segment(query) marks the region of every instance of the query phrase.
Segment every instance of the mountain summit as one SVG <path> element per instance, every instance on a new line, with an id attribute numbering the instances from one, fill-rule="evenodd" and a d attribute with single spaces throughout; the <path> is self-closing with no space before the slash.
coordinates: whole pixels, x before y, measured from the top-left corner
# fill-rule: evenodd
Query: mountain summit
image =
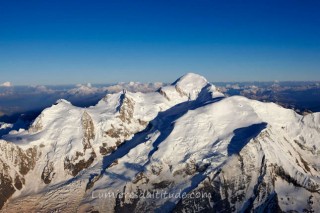
<path id="1" fill-rule="evenodd" d="M 173 85 L 180 88 L 180 89 L 186 93 L 191 93 L 195 91 L 199 91 L 198 92 L 209 83 L 204 77 L 194 73 L 189 73 L 181 77 L 176 81 L 171 85 Z"/>
<path id="2" fill-rule="evenodd" d="M 173 83 L 169 86 L 164 87 L 159 90 L 161 94 L 163 94 L 168 100 L 177 99 L 177 96 L 177 95 L 181 97 L 179 99 L 183 98 L 187 98 L 187 100 L 194 100 L 198 98 L 200 97 L 198 96 L 209 96 L 205 98 L 210 99 L 218 97 L 223 97 L 224 95 L 217 90 L 215 86 L 209 83 L 204 77 L 197 74 L 192 73 L 188 73 L 178 79 Z"/>
<path id="3" fill-rule="evenodd" d="M 0 207 L 2 212 L 48 212 L 52 211 L 71 212 L 196 212 L 320 212 L 320 165 L 319 161 L 320 149 L 320 114 L 316 113 L 303 116 L 273 103 L 265 103 L 248 99 L 240 96 L 226 97 L 203 77 L 189 72 L 171 84 L 151 93 L 134 93 L 125 91 L 113 94 L 108 94 L 94 106 L 87 108 L 74 107 L 70 102 L 63 100 L 43 111 L 28 129 L 12 132 L 4 137 L 0 144 Z"/>

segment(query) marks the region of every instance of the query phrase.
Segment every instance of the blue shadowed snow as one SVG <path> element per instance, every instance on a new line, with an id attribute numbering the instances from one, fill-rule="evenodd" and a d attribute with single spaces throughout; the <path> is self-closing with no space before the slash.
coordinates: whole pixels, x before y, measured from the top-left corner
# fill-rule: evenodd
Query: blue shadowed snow
<path id="1" fill-rule="evenodd" d="M 260 123 L 258 124 L 254 124 L 250 126 L 237 129 L 234 132 L 234 136 L 231 140 L 228 146 L 228 154 L 230 157 L 230 155 L 239 153 L 242 149 L 249 141 L 257 136 L 262 130 L 266 128 L 267 124 L 268 123 Z"/>

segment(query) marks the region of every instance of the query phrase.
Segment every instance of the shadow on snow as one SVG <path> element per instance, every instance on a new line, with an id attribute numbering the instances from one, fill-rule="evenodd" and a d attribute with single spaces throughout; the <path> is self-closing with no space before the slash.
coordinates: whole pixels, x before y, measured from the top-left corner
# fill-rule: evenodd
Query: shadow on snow
<path id="1" fill-rule="evenodd" d="M 267 124 L 267 123 L 262 122 L 264 123 L 254 124 L 247 127 L 239 128 L 235 130 L 234 131 L 234 135 L 229 144 L 227 148 L 228 154 L 230 157 L 232 154 L 236 154 L 239 153 L 242 149 L 249 141 L 257 136 L 262 130 L 266 128 Z"/>

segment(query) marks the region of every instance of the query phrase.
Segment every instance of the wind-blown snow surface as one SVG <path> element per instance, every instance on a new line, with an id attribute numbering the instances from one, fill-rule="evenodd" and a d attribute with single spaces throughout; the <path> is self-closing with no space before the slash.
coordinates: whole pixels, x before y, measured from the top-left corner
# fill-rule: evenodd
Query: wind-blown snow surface
<path id="1" fill-rule="evenodd" d="M 5 170 L 0 174 L 1 204 L 3 212 L 31 211 L 36 212 L 58 211 L 67 212 L 123 212 L 130 211 L 139 212 L 160 211 L 188 212 L 213 211 L 221 212 L 258 211 L 320 211 L 319 178 L 320 164 L 319 159 L 320 113 L 303 116 L 272 103 L 264 103 L 237 96 L 226 98 L 203 77 L 189 72 L 171 85 L 163 87 L 157 92 L 147 93 L 131 93 L 126 91 L 108 95 L 95 106 L 88 108 L 79 108 L 71 105 L 68 101 L 62 100 L 42 112 L 29 129 L 11 132 L 0 144 L 0 166 Z M 153 195 L 160 192 L 160 197 L 138 195 Z M 198 193 L 207 197 L 194 197 Z"/>

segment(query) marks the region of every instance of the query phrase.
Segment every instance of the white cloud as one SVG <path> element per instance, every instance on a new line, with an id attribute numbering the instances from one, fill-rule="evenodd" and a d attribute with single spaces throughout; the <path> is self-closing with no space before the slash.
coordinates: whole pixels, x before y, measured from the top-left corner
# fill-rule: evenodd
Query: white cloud
<path id="1" fill-rule="evenodd" d="M 38 86 L 32 86 L 32 88 L 34 88 L 36 92 L 43 93 L 54 93 L 55 91 L 46 87 L 47 86 L 40 85 L 36 85 Z"/>
<path id="2" fill-rule="evenodd" d="M 150 92 L 155 91 L 165 84 L 160 82 L 150 83 L 130 82 L 121 82 L 119 83 L 114 85 L 103 87 L 97 87 L 91 86 L 93 85 L 89 83 L 85 84 L 77 84 L 75 88 L 68 90 L 68 93 L 72 95 L 91 95 L 99 93 L 114 93 L 122 91 L 124 89 L 131 92 Z"/>
<path id="3" fill-rule="evenodd" d="M 12 86 L 11 82 L 5 82 L 1 84 L 0 85 L 2 87 L 11 87 Z"/>
<path id="4" fill-rule="evenodd" d="M 118 83 L 118 84 L 106 87 L 104 87 L 105 90 L 112 93 L 122 91 L 123 89 L 127 90 L 131 92 L 152 92 L 158 89 L 164 85 L 164 84 L 160 82 L 150 83 L 131 82 L 127 83 L 123 82 Z"/>
<path id="5" fill-rule="evenodd" d="M 101 92 L 98 88 L 94 87 L 92 87 L 91 83 L 89 83 L 85 85 L 81 84 L 77 84 L 75 88 L 69 90 L 68 93 L 72 95 L 89 95 L 94 94 L 100 92 Z"/>

